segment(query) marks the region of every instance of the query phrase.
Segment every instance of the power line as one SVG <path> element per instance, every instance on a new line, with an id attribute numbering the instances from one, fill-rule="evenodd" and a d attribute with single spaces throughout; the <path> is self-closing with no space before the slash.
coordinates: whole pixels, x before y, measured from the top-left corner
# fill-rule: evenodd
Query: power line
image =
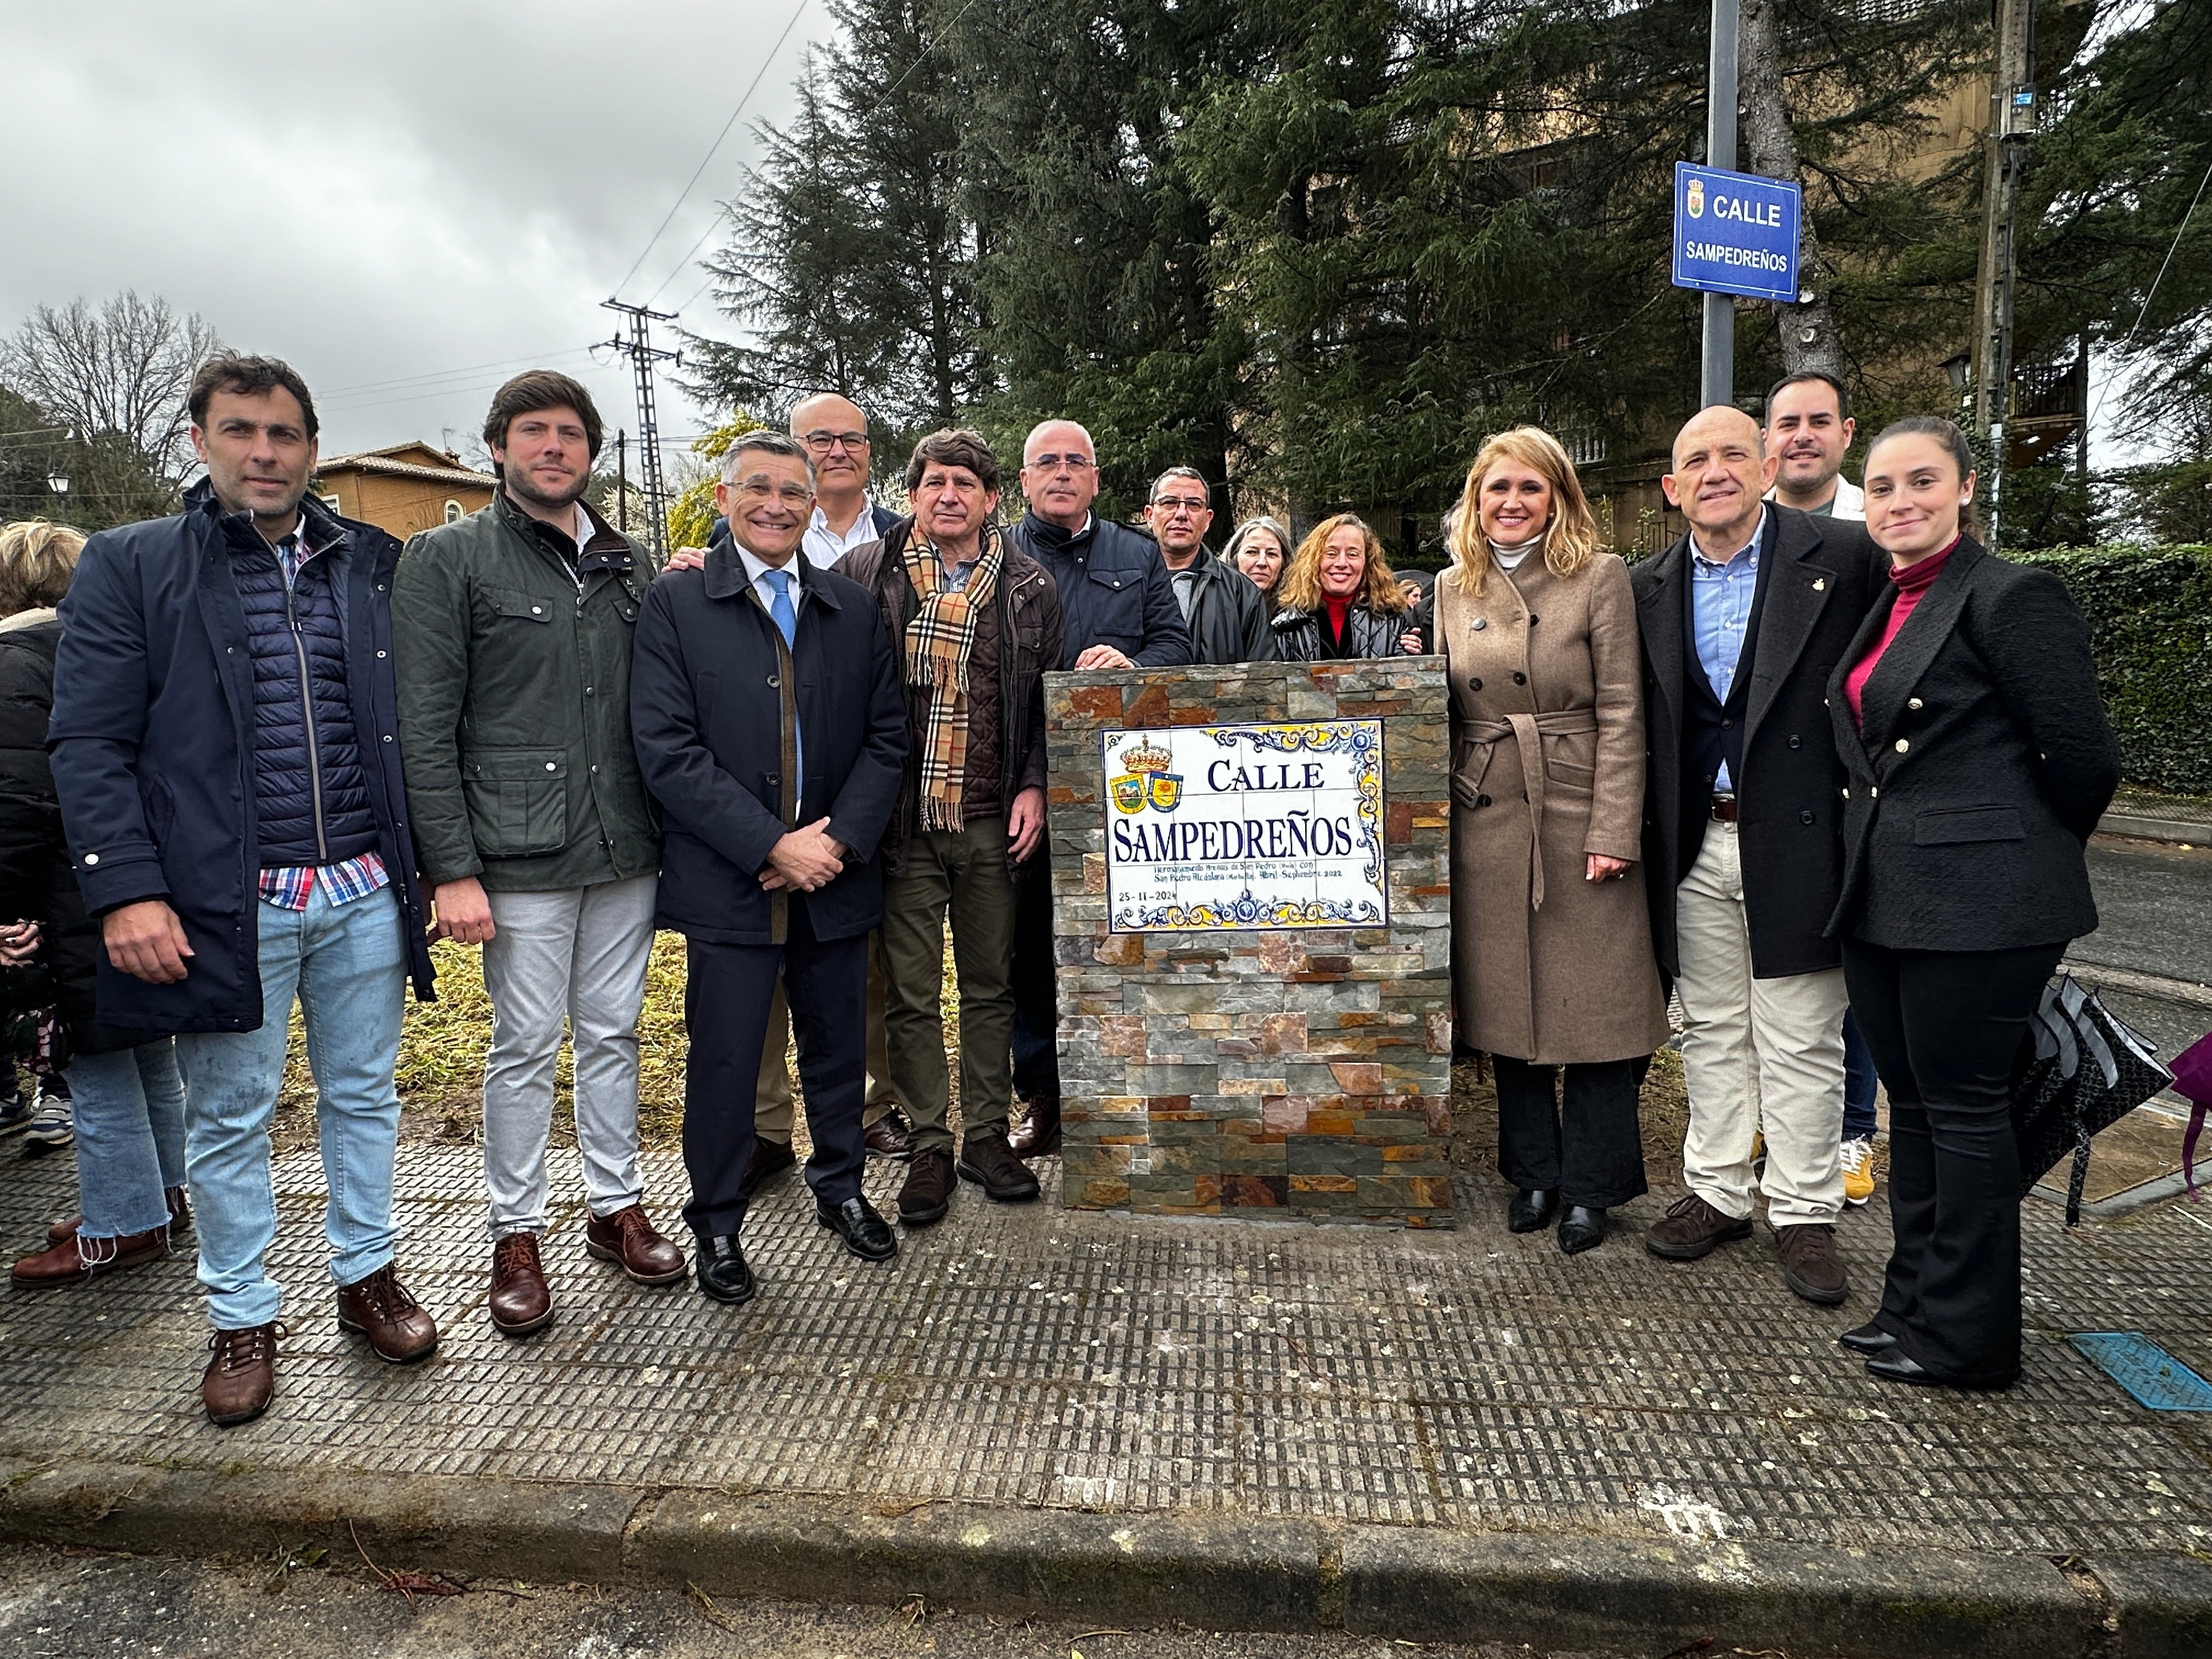
<path id="1" fill-rule="evenodd" d="M 2158 288 L 2174 258 L 2191 218 L 2203 198 L 2208 184 L 2212 184 L 2212 163 L 2209 165 L 2160 266 L 2149 288 L 2133 325 L 2119 347 L 2119 356 L 2124 357 L 2141 327 Z M 2113 381 L 2109 378 L 2084 423 L 2085 438 L 2110 392 Z"/>
<path id="2" fill-rule="evenodd" d="M 698 181 L 732 128 L 793 28 L 811 0 L 800 0 L 791 16 L 712 145 L 633 264 L 615 288 L 617 295 L 629 283 Z M 647 299 L 648 305 L 667 284 L 665 281 Z"/>
<path id="3" fill-rule="evenodd" d="M 880 109 L 886 106 L 892 97 L 918 70 L 923 62 L 945 38 L 953 31 L 968 13 L 977 3 L 977 0 L 967 0 L 967 3 L 944 28 L 937 33 L 924 46 L 907 69 L 890 87 L 875 99 L 873 107 Z M 719 213 L 708 223 L 677 265 L 647 299 L 649 305 L 689 264 L 720 222 L 723 216 Z M 699 297 L 696 291 L 691 299 L 678 308 L 679 314 Z M 644 254 L 641 253 L 638 263 L 641 264 Z M 702 283 L 700 292 L 703 292 L 707 284 Z M 767 64 L 764 61 L 762 72 L 765 72 Z M 747 97 L 750 95 L 751 88 L 748 88 Z M 660 232 L 656 231 L 655 237 L 656 241 Z M 673 216 L 674 210 L 672 207 L 670 217 Z M 759 76 L 756 76 L 755 85 L 758 82 Z M 627 275 L 623 280 L 626 283 L 629 279 Z M 686 189 L 687 194 L 690 186 L 687 185 Z M 661 228 L 665 228 L 665 219 Z M 775 54 L 773 50 L 769 56 L 773 58 Z M 698 175 L 695 173 L 693 183 Z M 805 0 L 801 0 L 803 10 Z M 633 275 L 636 267 L 632 268 Z M 705 165 L 702 161 L 702 171 Z"/>
<path id="4" fill-rule="evenodd" d="M 422 381 L 477 373 L 483 370 L 568 357 L 591 351 L 589 346 L 538 352 L 513 358 L 381 380 L 325 388 L 322 395 L 326 398 L 357 392 L 398 387 Z"/>

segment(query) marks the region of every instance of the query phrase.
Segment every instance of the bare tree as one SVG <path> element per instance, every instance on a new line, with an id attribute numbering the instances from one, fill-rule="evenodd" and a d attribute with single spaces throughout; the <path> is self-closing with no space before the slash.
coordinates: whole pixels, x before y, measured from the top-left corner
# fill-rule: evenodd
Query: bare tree
<path id="1" fill-rule="evenodd" d="M 1739 35 L 1742 130 L 1753 173 L 1790 182 L 1801 181 L 1801 159 L 1785 96 L 1783 56 L 1776 21 L 1777 0 L 1742 0 Z M 1785 374 L 1821 372 L 1841 377 L 1844 363 L 1833 323 L 1814 216 L 1808 209 L 1800 218 L 1800 303 L 1778 305 L 1781 353 Z"/>
<path id="2" fill-rule="evenodd" d="M 214 329 L 196 313 L 180 317 L 165 299 L 126 291 L 94 306 L 81 296 L 64 309 L 40 304 L 14 334 L 0 343 L 0 381 L 33 402 L 52 420 L 70 425 L 84 441 L 115 434 L 138 453 L 150 472 L 173 489 L 191 471 L 195 460 L 189 441 L 185 396 L 197 368 L 223 348 Z"/>

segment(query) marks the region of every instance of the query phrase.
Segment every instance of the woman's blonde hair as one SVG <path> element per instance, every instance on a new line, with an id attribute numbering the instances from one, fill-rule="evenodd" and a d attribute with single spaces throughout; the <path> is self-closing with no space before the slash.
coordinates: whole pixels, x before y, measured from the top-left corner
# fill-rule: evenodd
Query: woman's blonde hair
<path id="1" fill-rule="evenodd" d="M 1595 521 L 1569 455 L 1556 439 L 1540 428 L 1528 425 L 1494 434 L 1482 445 L 1468 474 L 1447 541 L 1454 565 L 1446 575 L 1462 593 L 1479 596 L 1492 558 L 1480 524 L 1480 494 L 1487 471 L 1505 459 L 1532 468 L 1546 479 L 1552 492 L 1552 516 L 1545 529 L 1543 555 L 1546 566 L 1556 577 L 1571 578 L 1585 568 L 1599 551 Z"/>
<path id="2" fill-rule="evenodd" d="M 1374 531 L 1354 514 L 1344 513 L 1322 520 L 1301 541 L 1277 585 L 1276 595 L 1282 606 L 1310 612 L 1319 610 L 1323 602 L 1319 568 L 1322 555 L 1333 533 L 1343 527 L 1357 528 L 1364 540 L 1365 565 L 1362 586 L 1353 602 L 1370 611 L 1396 614 L 1412 609 L 1390 568 L 1382 543 Z"/>
<path id="3" fill-rule="evenodd" d="M 0 617 L 56 605 L 66 592 L 86 538 L 79 530 L 40 520 L 31 520 L 0 526 Z"/>

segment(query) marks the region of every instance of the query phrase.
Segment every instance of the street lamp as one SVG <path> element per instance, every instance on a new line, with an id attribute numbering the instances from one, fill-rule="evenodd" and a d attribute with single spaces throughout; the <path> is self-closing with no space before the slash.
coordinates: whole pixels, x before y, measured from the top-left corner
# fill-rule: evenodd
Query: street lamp
<path id="1" fill-rule="evenodd" d="M 70 492 L 71 481 L 67 472 L 58 467 L 49 471 L 46 480 L 51 493 L 58 495 L 65 495 Z"/>

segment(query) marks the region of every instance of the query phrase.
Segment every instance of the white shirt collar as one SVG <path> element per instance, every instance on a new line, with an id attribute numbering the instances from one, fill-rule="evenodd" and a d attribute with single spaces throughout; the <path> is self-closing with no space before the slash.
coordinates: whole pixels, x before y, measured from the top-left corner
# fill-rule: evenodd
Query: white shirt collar
<path id="1" fill-rule="evenodd" d="M 1769 511 L 1762 501 L 1759 515 L 1748 543 L 1728 560 L 1715 560 L 1706 554 L 1693 527 L 1689 532 L 1691 550 L 1697 559 L 1716 569 L 1725 568 L 1747 552 L 1755 559 L 1763 540 Z"/>
<path id="2" fill-rule="evenodd" d="M 749 582 L 757 592 L 763 605 L 772 607 L 777 586 L 767 579 L 771 573 L 789 575 L 788 594 L 795 608 L 804 584 L 797 559 L 788 561 L 781 567 L 772 566 L 757 556 L 732 536 L 732 544 L 742 562 Z"/>
<path id="3" fill-rule="evenodd" d="M 859 515 L 842 535 L 830 527 L 822 507 L 817 503 L 804 536 L 801 550 L 809 562 L 819 568 L 829 568 L 854 548 L 877 538 L 872 499 L 865 496 Z"/>

